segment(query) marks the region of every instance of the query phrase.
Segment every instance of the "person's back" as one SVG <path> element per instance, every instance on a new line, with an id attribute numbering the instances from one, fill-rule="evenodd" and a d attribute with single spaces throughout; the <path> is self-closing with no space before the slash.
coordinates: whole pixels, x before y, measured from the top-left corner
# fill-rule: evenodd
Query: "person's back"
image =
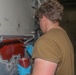
<path id="1" fill-rule="evenodd" d="M 57 72 L 56 70 L 56 75 L 74 75 L 74 54 L 73 50 L 74 52 L 73 47 L 68 36 L 65 31 L 61 29 L 55 29 L 57 28 L 53 29 L 51 29 L 47 34 L 46 33 L 42 39 L 44 38 L 45 39 L 50 42 L 50 40 L 52 40 L 59 46 L 60 50 L 58 50 L 59 56 L 58 54 L 58 58 L 60 55 L 60 58 L 58 63 Z M 54 47 L 55 47 L 55 46 L 54 45 Z"/>

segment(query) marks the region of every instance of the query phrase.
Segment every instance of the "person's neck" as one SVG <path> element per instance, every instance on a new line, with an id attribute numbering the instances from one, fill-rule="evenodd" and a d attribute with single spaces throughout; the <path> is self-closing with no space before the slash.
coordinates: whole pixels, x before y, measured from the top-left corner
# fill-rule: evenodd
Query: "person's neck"
<path id="1" fill-rule="evenodd" d="M 59 25 L 59 23 L 58 22 L 54 23 L 52 22 L 48 22 L 47 25 L 47 31 L 51 30 L 49 29 L 57 28 L 62 29 Z"/>

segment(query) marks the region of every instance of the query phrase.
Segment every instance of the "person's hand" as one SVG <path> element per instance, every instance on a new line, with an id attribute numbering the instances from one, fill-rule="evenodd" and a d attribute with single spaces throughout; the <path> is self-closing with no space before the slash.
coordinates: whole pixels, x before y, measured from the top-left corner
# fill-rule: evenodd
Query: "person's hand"
<path id="1" fill-rule="evenodd" d="M 26 47 L 26 51 L 32 56 L 33 48 L 33 46 L 31 45 L 27 45 Z"/>
<path id="2" fill-rule="evenodd" d="M 27 68 L 22 67 L 21 65 L 17 64 L 18 69 L 17 67 L 18 73 L 20 75 L 25 75 L 30 74 L 31 66 L 30 66 Z"/>

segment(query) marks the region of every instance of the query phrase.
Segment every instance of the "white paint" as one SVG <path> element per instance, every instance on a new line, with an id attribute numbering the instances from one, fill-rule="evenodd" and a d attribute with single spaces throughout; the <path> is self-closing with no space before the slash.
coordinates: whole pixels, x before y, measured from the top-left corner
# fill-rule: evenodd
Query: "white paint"
<path id="1" fill-rule="evenodd" d="M 27 35 L 29 33 L 33 30 L 34 30 L 34 24 L 33 21 L 34 23 L 33 16 L 33 12 L 31 6 L 31 0 L 0 0 L 0 35 Z M 20 24 L 19 26 L 17 25 Z"/>

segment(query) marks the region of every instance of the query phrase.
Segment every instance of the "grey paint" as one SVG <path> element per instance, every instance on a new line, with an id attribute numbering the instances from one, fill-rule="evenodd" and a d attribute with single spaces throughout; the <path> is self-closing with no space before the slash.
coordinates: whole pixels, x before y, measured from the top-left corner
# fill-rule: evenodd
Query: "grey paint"
<path id="1" fill-rule="evenodd" d="M 33 16 L 33 12 L 31 6 L 31 0 L 0 0 L 0 35 L 27 35 L 29 33 L 33 30 L 34 30 L 34 24 L 33 21 L 34 23 Z"/>

